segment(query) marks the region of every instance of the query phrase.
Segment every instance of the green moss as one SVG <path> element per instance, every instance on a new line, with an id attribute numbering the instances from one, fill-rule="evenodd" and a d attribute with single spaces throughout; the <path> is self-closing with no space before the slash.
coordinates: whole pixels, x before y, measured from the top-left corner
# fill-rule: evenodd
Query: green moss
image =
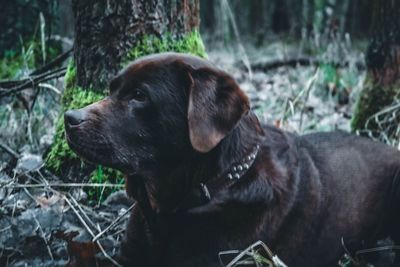
<path id="1" fill-rule="evenodd" d="M 61 170 L 64 166 L 72 161 L 75 162 L 78 158 L 74 152 L 69 147 L 65 138 L 65 130 L 63 116 L 64 112 L 70 109 L 78 109 L 101 99 L 104 97 L 104 93 L 96 92 L 92 90 L 83 90 L 80 88 L 75 86 L 76 69 L 72 61 L 71 61 L 68 66 L 65 78 L 65 83 L 66 87 L 61 100 L 62 106 L 61 114 L 56 123 L 56 131 L 53 144 L 50 151 L 47 155 L 46 162 L 47 167 L 59 174 Z"/>
<path id="2" fill-rule="evenodd" d="M 46 160 L 46 166 L 58 174 L 62 174 L 62 171 L 73 165 L 77 166 L 77 169 L 82 172 L 88 168 L 87 164 L 82 161 L 69 147 L 65 138 L 65 130 L 63 116 L 64 112 L 70 109 L 79 109 L 104 98 L 106 94 L 106 90 L 102 91 L 96 91 L 90 88 L 85 90 L 76 86 L 76 68 L 71 60 L 69 64 L 65 77 L 65 90 L 61 99 L 62 109 L 61 114 L 56 123 L 56 132 L 53 144 L 50 151 L 47 155 Z M 123 182 L 122 175 L 120 172 L 112 169 L 103 167 L 99 165 L 96 169 L 89 174 L 90 181 L 94 183 L 118 183 Z M 87 192 L 91 200 L 101 200 L 115 189 L 110 188 L 103 189 L 95 187 L 87 190 Z"/>
<path id="3" fill-rule="evenodd" d="M 352 131 L 362 130 L 365 129 L 366 123 L 369 118 L 381 110 L 385 107 L 393 103 L 396 96 L 400 94 L 400 86 L 399 84 L 383 87 L 373 82 L 371 78 L 367 78 L 364 84 L 364 87 L 357 100 L 354 111 L 352 119 L 351 124 Z M 372 121 L 368 125 L 368 130 L 376 130 L 376 124 Z"/>
<path id="4" fill-rule="evenodd" d="M 67 69 L 66 74 L 64 78 L 65 82 L 65 87 L 66 89 L 74 87 L 76 83 L 76 68 L 72 60 L 70 60 Z"/>
<path id="5" fill-rule="evenodd" d="M 105 96 L 104 95 L 90 90 L 83 90 L 78 87 L 67 88 L 62 100 L 63 104 L 68 103 L 69 104 L 63 105 L 62 113 L 57 121 L 56 126 L 56 132 L 53 144 L 49 153 L 48 152 L 46 163 L 49 168 L 53 170 L 57 173 L 59 173 L 64 163 L 77 158 L 76 154 L 70 149 L 66 141 L 65 136 L 65 130 L 63 116 L 64 111 L 70 109 L 74 109 L 81 108 L 101 99 Z"/>
<path id="6" fill-rule="evenodd" d="M 0 80 L 7 79 L 13 79 L 17 77 L 19 72 L 20 72 L 24 65 L 23 58 L 19 56 L 7 56 L 5 57 L 0 59 Z"/>
<path id="7" fill-rule="evenodd" d="M 207 56 L 205 50 L 201 37 L 198 31 L 196 30 L 192 32 L 179 39 L 173 38 L 171 34 L 167 34 L 160 38 L 159 37 L 146 35 L 139 41 L 138 41 L 136 46 L 131 49 L 127 54 L 125 58 L 122 62 L 123 65 L 125 65 L 131 61 L 143 56 L 155 53 L 168 52 L 176 52 L 193 54 L 194 55 L 205 58 Z"/>
<path id="8" fill-rule="evenodd" d="M 90 175 L 90 181 L 101 184 L 105 183 L 120 184 L 124 184 L 123 174 L 115 169 L 108 168 L 98 165 L 94 171 Z M 106 188 L 99 187 L 95 187 L 88 190 L 89 199 L 99 201 L 97 202 L 102 202 L 107 196 L 113 192 L 114 192 L 119 188 L 104 187 Z"/>

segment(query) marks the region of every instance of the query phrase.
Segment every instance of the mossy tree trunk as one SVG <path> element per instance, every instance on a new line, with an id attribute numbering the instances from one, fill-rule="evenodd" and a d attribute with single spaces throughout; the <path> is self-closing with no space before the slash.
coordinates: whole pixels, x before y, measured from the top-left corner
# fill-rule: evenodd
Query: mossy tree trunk
<path id="1" fill-rule="evenodd" d="M 375 0 L 373 7 L 373 35 L 366 53 L 367 75 L 363 89 L 356 104 L 352 121 L 352 129 L 361 133 L 378 134 L 382 130 L 375 120 L 374 115 L 386 107 L 392 104 L 400 92 L 400 1 L 387 1 Z"/>
<path id="2" fill-rule="evenodd" d="M 106 1 L 84 0 L 73 0 L 73 7 L 75 18 L 76 33 L 75 48 L 75 61 L 77 68 L 77 85 L 86 88 L 92 87 L 101 90 L 107 87 L 110 78 L 117 73 L 130 50 L 134 48 L 144 37 L 149 35 L 161 38 L 167 35 L 171 36 L 175 39 L 181 39 L 199 28 L 199 5 L 198 0 L 136 0 Z"/>
<path id="3" fill-rule="evenodd" d="M 182 52 L 205 56 L 204 46 L 198 32 L 199 24 L 199 0 L 131 0 L 109 1 L 83 0 L 72 0 L 73 11 L 75 18 L 75 33 L 74 60 L 70 64 L 66 76 L 66 86 L 62 101 L 63 111 L 73 108 L 79 108 L 104 97 L 107 93 L 109 81 L 124 65 L 140 56 L 152 53 L 168 51 Z M 97 182 L 102 182 L 107 179 L 108 170 L 82 163 L 78 158 L 69 148 L 65 140 L 63 119 L 61 114 L 58 124 L 54 143 L 47 157 L 47 166 L 58 174 L 65 178 L 74 178 L 74 180 L 81 180 L 92 172 L 91 176 Z"/>

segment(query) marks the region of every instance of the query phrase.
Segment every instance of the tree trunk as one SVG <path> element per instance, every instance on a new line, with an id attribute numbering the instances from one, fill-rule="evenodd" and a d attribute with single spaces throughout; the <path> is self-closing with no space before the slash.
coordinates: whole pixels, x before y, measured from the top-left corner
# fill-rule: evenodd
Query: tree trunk
<path id="1" fill-rule="evenodd" d="M 394 130 L 393 126 L 397 127 L 399 117 L 393 120 L 391 125 L 383 126 L 383 124 L 377 123 L 376 119 L 380 120 L 381 118 L 373 116 L 384 108 L 394 103 L 395 98 L 399 97 L 400 89 L 400 20 L 398 19 L 400 15 L 400 1 L 385 1 L 375 0 L 373 7 L 373 36 L 366 53 L 366 60 L 368 73 L 365 81 L 363 90 L 360 95 L 357 103 L 352 121 L 352 129 L 361 131 L 361 133 L 376 134 L 380 135 L 382 131 L 386 131 L 386 135 L 390 136 Z M 385 120 L 385 124 L 389 121 Z"/>
<path id="2" fill-rule="evenodd" d="M 74 108 L 80 108 L 100 99 L 106 95 L 110 79 L 125 65 L 138 57 L 148 54 L 167 51 L 172 51 L 190 53 L 205 57 L 204 47 L 198 32 L 199 24 L 199 0 L 126 0 L 116 1 L 72 0 L 73 11 L 75 18 L 75 31 L 74 62 L 71 62 L 66 75 L 66 86 L 62 100 L 63 111 Z M 55 141 L 47 157 L 47 166 L 63 177 L 73 176 L 80 180 L 83 174 L 87 176 L 87 172 L 94 170 L 91 165 L 86 172 L 79 166 L 85 166 L 69 148 L 65 141 L 63 120 L 62 115 L 57 125 Z M 97 168 L 94 176 L 104 177 L 104 170 Z"/>
<path id="3" fill-rule="evenodd" d="M 353 39 L 358 38 L 365 38 L 370 36 L 371 26 L 371 19 L 373 11 L 373 4 L 375 0 L 354 0 L 352 1 L 348 1 L 349 6 L 346 17 L 346 27 L 345 27 L 353 38 Z"/>
<path id="4" fill-rule="evenodd" d="M 179 0 L 171 1 L 154 0 L 114 1 L 73 0 L 73 8 L 76 20 L 75 60 L 77 68 L 77 85 L 86 88 L 91 87 L 96 90 L 101 90 L 106 87 L 111 77 L 116 74 L 121 67 L 121 63 L 128 54 L 129 50 L 135 47 L 144 35 L 152 35 L 161 38 L 167 34 L 177 39 L 183 38 L 193 31 L 198 29 L 199 23 L 199 5 L 197 0 L 191 0 L 183 1 Z"/>

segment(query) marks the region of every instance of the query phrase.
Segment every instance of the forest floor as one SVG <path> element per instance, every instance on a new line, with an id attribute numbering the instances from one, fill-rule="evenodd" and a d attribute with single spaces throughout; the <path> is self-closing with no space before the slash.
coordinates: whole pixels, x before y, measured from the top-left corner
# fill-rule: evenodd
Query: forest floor
<path id="1" fill-rule="evenodd" d="M 93 266 L 95 258 L 99 266 L 107 266 L 113 261 L 131 209 L 134 203 L 127 198 L 123 190 L 115 191 L 103 202 L 88 201 L 87 187 L 95 185 L 67 184 L 45 169 L 43 155 L 50 145 L 54 134 L 54 124 L 59 115 L 60 108 L 59 104 L 63 86 L 62 78 L 43 87 L 32 103 L 33 89 L 28 89 L 22 95 L 0 99 L 0 266 L 63 266 L 68 263 L 72 266 Z M 209 51 L 209 59 L 232 75 L 251 99 L 252 108 L 259 116 L 260 120 L 297 133 L 305 133 L 313 131 L 350 130 L 350 121 L 355 100 L 362 86 L 365 75 L 363 54 L 358 50 L 347 47 L 334 47 L 314 56 L 307 55 L 301 56 L 297 46 L 286 46 L 279 42 L 262 49 L 246 48 L 247 56 L 239 49 L 220 47 Z M 25 102 L 34 107 L 27 113 Z"/>

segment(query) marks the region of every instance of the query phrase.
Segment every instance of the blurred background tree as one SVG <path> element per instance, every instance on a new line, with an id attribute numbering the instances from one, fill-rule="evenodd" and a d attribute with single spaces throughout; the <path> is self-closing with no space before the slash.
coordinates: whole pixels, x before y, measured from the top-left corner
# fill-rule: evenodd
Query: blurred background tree
<path id="1" fill-rule="evenodd" d="M 396 115 L 396 106 L 398 106 L 398 102 L 400 91 L 400 75 L 399 71 L 400 61 L 400 1 L 383 1 L 375 0 L 372 5 L 373 15 L 372 19 L 374 27 L 371 40 L 366 53 L 367 77 L 364 82 L 364 86 L 355 109 L 352 125 L 353 130 L 357 130 L 361 133 L 381 137 L 398 139 L 399 135 L 397 127 L 400 119 Z"/>

